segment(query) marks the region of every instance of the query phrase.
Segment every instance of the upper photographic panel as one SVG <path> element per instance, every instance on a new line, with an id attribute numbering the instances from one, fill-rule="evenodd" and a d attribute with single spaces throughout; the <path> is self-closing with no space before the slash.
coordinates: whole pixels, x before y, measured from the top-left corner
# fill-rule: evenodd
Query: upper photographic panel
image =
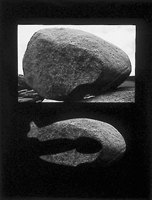
<path id="1" fill-rule="evenodd" d="M 18 27 L 18 102 L 39 102 L 43 103 L 48 102 L 58 102 L 60 103 L 70 101 L 68 102 L 107 103 L 135 103 L 135 63 L 136 41 L 136 25 L 24 25 L 20 24 Z"/>

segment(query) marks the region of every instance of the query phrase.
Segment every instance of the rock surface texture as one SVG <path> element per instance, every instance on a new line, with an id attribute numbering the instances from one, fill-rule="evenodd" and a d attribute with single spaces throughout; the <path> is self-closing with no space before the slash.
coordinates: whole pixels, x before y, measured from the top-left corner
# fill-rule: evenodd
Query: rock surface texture
<path id="1" fill-rule="evenodd" d="M 70 119 L 62 121 L 56 122 L 45 127 L 39 128 L 32 121 L 30 125 L 31 126 L 30 131 L 28 134 L 29 138 L 33 137 L 38 139 L 40 141 L 44 141 L 58 139 L 62 139 L 64 138 L 69 139 L 69 143 L 72 140 L 76 140 L 79 138 L 91 138 L 99 142 L 102 147 L 100 151 L 95 153 L 88 154 L 84 154 L 79 152 L 75 149 L 68 151 L 50 155 L 43 155 L 39 157 L 46 161 L 58 164 L 70 166 L 76 166 L 83 163 L 89 163 L 95 161 L 99 161 L 102 166 L 106 165 L 116 160 L 122 156 L 126 149 L 126 144 L 124 139 L 120 133 L 111 125 L 107 123 L 91 119 L 83 118 L 77 118 L 75 119 Z"/>
<path id="2" fill-rule="evenodd" d="M 52 28 L 50 29 L 44 29 L 40 30 L 33 35 L 28 44 L 23 59 L 23 67 L 26 83 L 40 95 L 47 99 L 62 100 L 66 99 L 67 96 L 77 100 L 90 93 L 91 90 L 97 90 L 99 93 L 107 91 L 115 88 L 123 82 L 124 82 L 131 72 L 131 63 L 126 53 L 114 45 L 92 34 L 79 30 L 64 28 Z"/>

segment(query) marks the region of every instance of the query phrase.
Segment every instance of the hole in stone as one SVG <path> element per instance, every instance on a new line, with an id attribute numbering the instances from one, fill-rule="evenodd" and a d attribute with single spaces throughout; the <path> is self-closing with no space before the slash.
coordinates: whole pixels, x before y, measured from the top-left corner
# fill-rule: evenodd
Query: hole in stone
<path id="1" fill-rule="evenodd" d="M 74 143 L 76 141 L 69 139 L 56 139 L 52 140 L 44 141 L 42 142 L 41 140 L 40 145 L 39 151 L 40 149 L 40 154 L 56 154 L 67 151 L 74 149 L 76 148 L 74 147 L 76 147 Z"/>
<path id="2" fill-rule="evenodd" d="M 82 138 L 78 138 L 76 141 L 76 150 L 80 153 L 88 154 L 95 153 L 99 152 L 102 148 L 102 146 L 100 142 L 94 139 L 87 137 L 80 137 Z"/>
<path id="3" fill-rule="evenodd" d="M 38 140 L 34 138 L 30 138 L 31 142 L 33 143 L 33 147 L 39 156 L 41 155 L 56 154 L 68 151 L 75 149 L 80 153 L 89 154 L 98 152 L 102 149 L 102 145 L 97 140 L 90 138 L 86 137 L 82 137 L 75 140 L 69 139 L 58 139 L 43 141 L 36 141 L 34 140 Z M 35 149 L 34 146 L 35 142 L 36 142 Z"/>

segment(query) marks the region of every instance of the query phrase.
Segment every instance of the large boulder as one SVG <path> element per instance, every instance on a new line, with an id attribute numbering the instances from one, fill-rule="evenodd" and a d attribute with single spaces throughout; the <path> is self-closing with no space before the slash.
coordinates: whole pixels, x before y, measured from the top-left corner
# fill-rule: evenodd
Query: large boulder
<path id="1" fill-rule="evenodd" d="M 107 123 L 91 119 L 83 118 L 78 118 L 74 119 L 70 119 L 62 121 L 56 122 L 47 126 L 39 128 L 32 121 L 30 125 L 30 130 L 28 134 L 28 138 L 36 138 L 42 142 L 50 140 L 65 139 L 69 139 L 69 143 L 78 139 L 83 138 L 81 145 L 85 145 L 84 138 L 91 138 L 99 142 L 102 148 L 97 152 L 89 154 L 78 152 L 75 148 L 71 150 L 67 151 L 60 152 L 56 154 L 46 155 L 41 155 L 40 158 L 46 161 L 53 163 L 64 165 L 72 166 L 76 166 L 83 163 L 90 163 L 94 161 L 99 162 L 103 166 L 115 161 L 123 155 L 126 149 L 126 144 L 124 139 L 122 135 L 111 125 Z M 88 148 L 90 148 L 90 144 L 89 146 Z M 59 146 L 56 147 L 60 148 Z"/>
<path id="2" fill-rule="evenodd" d="M 26 83 L 36 91 L 37 91 L 39 95 L 47 99 L 64 100 L 68 96 L 80 99 L 87 94 L 88 94 L 95 90 L 95 93 L 102 93 L 115 88 L 123 82 L 124 82 L 131 72 L 131 63 L 126 53 L 114 45 L 92 34 L 79 30 L 64 28 L 52 28 L 48 29 L 43 29 L 38 31 L 31 37 L 24 55 L 23 62 L 23 67 Z"/>

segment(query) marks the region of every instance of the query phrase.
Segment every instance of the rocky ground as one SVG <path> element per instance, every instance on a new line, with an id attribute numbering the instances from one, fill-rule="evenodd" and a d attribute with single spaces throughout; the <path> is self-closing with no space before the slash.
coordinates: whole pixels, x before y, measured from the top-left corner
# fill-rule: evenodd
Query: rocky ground
<path id="1" fill-rule="evenodd" d="M 115 103 L 119 102 L 122 103 L 124 102 L 129 103 L 134 103 L 135 101 L 135 78 L 133 77 L 127 77 L 129 78 L 116 89 L 113 91 L 108 92 L 97 96 L 89 96 L 89 95 L 85 97 L 86 98 L 78 102 L 86 102 L 99 103 L 97 102 Z M 58 101 L 46 99 L 43 100 L 44 103 L 51 102 L 61 102 L 63 101 Z"/>
<path id="2" fill-rule="evenodd" d="M 131 103 L 135 102 L 135 78 L 133 77 L 127 77 L 129 78 L 116 89 L 113 91 L 108 92 L 101 95 L 95 96 L 88 96 L 84 99 L 79 102 L 94 102 L 92 103 L 99 102 L 110 102 L 108 103 L 116 102 L 124 102 L 128 103 L 131 102 Z M 42 97 L 25 83 L 25 81 L 23 75 L 19 75 L 18 82 L 18 102 L 58 102 L 64 102 L 62 101 L 58 101 L 49 99 L 45 99 Z"/>
<path id="3" fill-rule="evenodd" d="M 129 79 L 127 80 L 119 86 L 116 90 L 109 92 L 106 93 L 98 96 L 89 98 L 82 101 L 83 102 L 111 102 L 109 103 L 114 102 L 127 102 L 125 103 L 131 102 L 135 102 L 135 81 L 129 80 Z"/>
<path id="4" fill-rule="evenodd" d="M 42 102 L 44 98 L 42 97 L 30 87 L 26 84 L 25 79 L 23 75 L 18 75 L 18 102 Z"/>

